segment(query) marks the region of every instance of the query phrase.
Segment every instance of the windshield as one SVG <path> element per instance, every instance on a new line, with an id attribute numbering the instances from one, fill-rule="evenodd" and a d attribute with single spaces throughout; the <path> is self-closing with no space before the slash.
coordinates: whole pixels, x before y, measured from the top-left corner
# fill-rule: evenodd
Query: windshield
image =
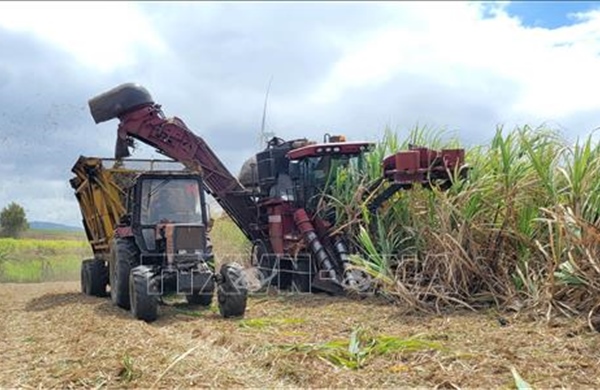
<path id="1" fill-rule="evenodd" d="M 160 222 L 183 223 L 202 223 L 202 207 L 200 199 L 200 194 L 198 181 L 190 179 L 145 179 L 142 184 L 141 213 L 140 221 L 142 225 L 146 225 L 155 224 Z"/>
<path id="2" fill-rule="evenodd" d="M 362 155 L 327 155 L 319 157 L 312 157 L 307 159 L 307 169 L 309 182 L 318 188 L 322 188 L 335 177 L 340 169 L 361 168 L 362 159 Z"/>

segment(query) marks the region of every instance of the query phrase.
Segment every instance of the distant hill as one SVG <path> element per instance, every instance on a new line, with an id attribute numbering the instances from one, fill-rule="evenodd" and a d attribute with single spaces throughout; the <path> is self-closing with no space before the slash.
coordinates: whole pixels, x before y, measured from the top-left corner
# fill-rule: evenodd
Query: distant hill
<path id="1" fill-rule="evenodd" d="M 49 222 L 37 221 L 30 221 L 29 224 L 30 229 L 37 230 L 50 230 L 71 231 L 83 231 L 83 227 L 78 227 Z"/>

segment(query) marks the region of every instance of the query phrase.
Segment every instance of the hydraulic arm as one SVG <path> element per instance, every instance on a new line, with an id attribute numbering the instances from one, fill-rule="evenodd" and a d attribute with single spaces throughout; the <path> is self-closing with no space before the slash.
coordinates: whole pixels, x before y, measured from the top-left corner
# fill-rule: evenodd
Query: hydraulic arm
<path id="1" fill-rule="evenodd" d="M 158 149 L 159 152 L 185 165 L 190 169 L 202 172 L 207 190 L 250 240 L 265 239 L 264 234 L 256 225 L 257 207 L 250 193 L 224 165 L 204 140 L 189 129 L 182 120 L 176 117 L 166 118 L 159 105 L 154 103 L 149 93 L 144 87 L 129 82 L 95 97 L 89 101 L 90 109 L 96 124 L 115 118 L 119 118 L 118 137 L 115 153 L 116 158 L 129 156 L 128 147 L 130 138 L 135 138 Z"/>

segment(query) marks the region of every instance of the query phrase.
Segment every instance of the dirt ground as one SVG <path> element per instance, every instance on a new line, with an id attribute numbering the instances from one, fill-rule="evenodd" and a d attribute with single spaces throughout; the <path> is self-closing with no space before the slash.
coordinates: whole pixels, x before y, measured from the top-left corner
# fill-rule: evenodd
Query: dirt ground
<path id="1" fill-rule="evenodd" d="M 600 334 L 590 331 L 584 319 L 554 319 L 549 324 L 524 313 L 458 313 L 444 316 L 406 315 L 398 308 L 374 299 L 356 300 L 319 295 L 307 296 L 264 295 L 251 297 L 245 319 L 223 320 L 214 309 L 201 309 L 174 302 L 162 307 L 159 320 L 151 324 L 135 320 L 127 312 L 112 305 L 108 298 L 87 297 L 80 293 L 78 282 L 33 284 L 0 284 L 0 388 L 144 388 L 239 387 L 265 388 L 300 387 L 355 387 L 500 388 L 516 388 L 511 368 L 517 371 L 524 380 L 535 388 L 600 388 Z M 368 335 L 360 343 L 348 343 L 359 334 Z"/>

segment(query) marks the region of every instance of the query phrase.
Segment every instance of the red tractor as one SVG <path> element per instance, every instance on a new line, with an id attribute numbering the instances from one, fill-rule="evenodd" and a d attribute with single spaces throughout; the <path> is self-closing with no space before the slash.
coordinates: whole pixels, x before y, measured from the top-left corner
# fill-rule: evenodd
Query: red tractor
<path id="1" fill-rule="evenodd" d="M 203 174 L 205 187 L 246 236 L 253 244 L 252 264 L 259 267 L 265 283 L 304 292 L 319 291 L 342 293 L 347 290 L 363 290 L 369 285 L 365 275 L 352 269 L 345 237 L 332 234 L 336 218 L 318 217 L 316 200 L 338 168 L 352 164 L 360 168 L 366 154 L 375 146 L 369 142 L 349 142 L 342 136 L 326 136 L 322 144 L 300 138 L 289 142 L 279 138 L 270 139 L 266 148 L 247 161 L 242 168 L 239 179 L 231 174 L 204 140 L 193 132 L 177 117 L 167 118 L 146 89 L 139 84 L 126 83 L 93 98 L 89 102 L 91 113 L 96 123 L 118 118 L 120 122 L 115 152 L 117 159 L 129 156 L 129 149 L 134 138 L 156 148 L 161 153 Z M 381 193 L 375 195 L 369 207 L 374 211 L 397 191 L 409 188 L 416 183 L 426 186 L 434 180 L 447 188 L 454 173 L 464 174 L 464 149 L 452 149 L 436 151 L 425 148 L 412 147 L 407 151 L 400 151 L 383 160 L 384 176 L 381 180 L 390 182 Z"/>

